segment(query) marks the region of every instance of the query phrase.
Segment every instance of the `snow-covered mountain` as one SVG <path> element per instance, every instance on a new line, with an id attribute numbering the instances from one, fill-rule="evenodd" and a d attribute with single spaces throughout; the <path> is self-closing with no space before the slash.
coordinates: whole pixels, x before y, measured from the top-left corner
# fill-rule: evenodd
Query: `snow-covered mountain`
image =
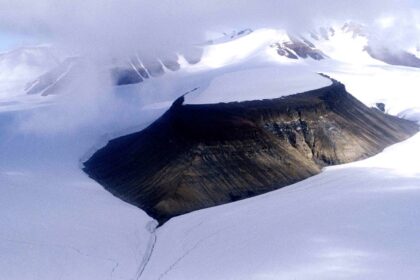
<path id="1" fill-rule="evenodd" d="M 116 196 L 139 207 L 162 225 L 173 217 L 202 209 L 259 195 L 297 182 L 319 173 L 323 167 L 351 162 L 375 155 L 388 146 L 407 139 L 419 131 L 418 124 L 390 116 L 376 109 L 368 108 L 349 94 L 341 83 L 322 77 L 318 77 L 332 83 L 321 88 L 292 95 L 283 90 L 272 90 L 286 94 L 280 97 L 253 101 L 198 105 L 185 105 L 183 96 L 176 100 L 165 114 L 143 131 L 114 139 L 84 163 L 84 171 Z M 256 88 L 244 88 L 243 91 L 266 91 L 262 84 Z"/>
<path id="2" fill-rule="evenodd" d="M 85 175 L 78 164 L 116 136 L 142 129 L 162 115 L 178 97 L 189 91 L 187 101 L 193 104 L 215 103 L 268 98 L 295 93 L 322 86 L 317 73 L 324 73 L 343 83 L 348 91 L 369 107 L 383 102 L 386 112 L 420 122 L 419 68 L 390 65 L 372 57 L 368 52 L 369 40 L 358 28 L 348 26 L 293 36 L 282 30 L 262 29 L 214 42 L 188 62 L 182 55 L 169 67 L 160 62 L 154 68 L 155 78 L 144 65 L 150 64 L 136 58 L 113 66 L 132 70 L 126 75 L 143 83 L 120 82 L 124 85 L 96 95 L 85 95 L 101 85 L 92 79 L 82 94 L 55 95 L 55 89 L 65 85 L 78 63 L 63 59 L 58 60 L 43 51 L 20 54 L 9 53 L 1 56 L 0 127 L 0 239 L 0 278 L 11 280 L 32 279 L 90 279 L 341 279 L 417 279 L 419 274 L 418 206 L 420 199 L 420 139 L 419 135 L 389 148 L 375 157 L 358 162 L 328 168 L 318 175 L 286 188 L 250 199 L 199 211 L 175 218 L 156 230 L 156 223 L 141 210 L 119 200 Z M 313 59 L 309 52 L 322 53 L 324 60 Z M 100 70 L 107 74 L 114 68 L 106 65 Z M 270 95 L 261 96 L 254 87 L 259 87 Z M 297 59 L 281 55 L 282 51 L 293 54 Z M 48 107 L 35 107 L 46 102 Z"/>
<path id="3" fill-rule="evenodd" d="M 306 59 L 321 60 L 330 59 L 343 62 L 356 63 L 366 63 L 373 64 L 383 62 L 388 64 L 415 67 L 420 67 L 420 60 L 413 51 L 395 48 L 390 50 L 389 46 L 370 43 L 375 39 L 375 34 L 369 34 L 364 26 L 351 22 L 327 28 L 321 28 L 302 34 L 291 34 L 284 30 L 259 30 L 245 29 L 219 35 L 212 35 L 216 37 L 203 45 L 203 52 L 198 48 L 192 49 L 184 55 L 173 55 L 165 58 L 151 59 L 143 59 L 137 53 L 124 60 L 114 61 L 110 64 L 106 62 L 101 71 L 105 72 L 109 71 L 114 83 L 118 85 L 136 84 L 151 78 L 158 78 L 167 73 L 177 71 L 181 68 L 197 68 L 220 67 L 222 63 L 230 65 L 244 58 L 248 58 L 254 54 L 260 53 L 265 48 L 268 52 L 270 48 L 276 51 L 279 56 L 293 60 Z M 59 62 L 55 58 L 55 64 L 43 69 L 48 72 L 29 82 L 25 90 L 29 94 L 38 94 L 49 95 L 60 90 L 54 88 L 58 80 L 64 80 L 71 79 L 70 69 L 77 63 L 73 57 Z M 52 55 L 46 48 L 38 48 L 43 50 L 44 54 L 33 55 L 33 60 L 44 61 L 42 55 Z M 18 63 L 19 59 L 14 59 L 14 55 L 10 55 L 10 59 L 25 69 L 31 70 L 24 62 Z M 79 58 L 79 64 L 83 58 Z"/>

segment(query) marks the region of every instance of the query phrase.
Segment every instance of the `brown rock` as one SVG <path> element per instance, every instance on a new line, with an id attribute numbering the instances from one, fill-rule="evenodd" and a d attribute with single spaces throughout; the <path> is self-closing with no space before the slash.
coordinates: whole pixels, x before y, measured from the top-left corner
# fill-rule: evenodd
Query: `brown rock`
<path id="1" fill-rule="evenodd" d="M 418 126 L 414 123 L 391 116 L 367 107 L 346 92 L 344 85 L 334 81 L 332 85 L 321 89 L 277 99 L 234 103 L 206 105 L 182 105 L 182 97 L 162 117 L 143 131 L 113 140 L 85 163 L 85 172 L 116 196 L 143 209 L 162 224 L 172 217 L 208 207 L 219 205 L 265 193 L 294 183 L 319 173 L 323 166 L 346 163 L 375 155 L 389 145 L 406 139 L 418 131 Z"/>

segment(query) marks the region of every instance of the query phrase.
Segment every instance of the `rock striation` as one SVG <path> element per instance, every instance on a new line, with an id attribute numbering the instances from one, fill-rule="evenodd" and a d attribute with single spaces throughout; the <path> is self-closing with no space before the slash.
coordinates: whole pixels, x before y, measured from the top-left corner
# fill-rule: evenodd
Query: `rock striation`
<path id="1" fill-rule="evenodd" d="M 85 164 L 84 171 L 116 196 L 141 208 L 162 224 L 174 216 L 259 195 L 294 183 L 319 173 L 323 167 L 355 161 L 375 155 L 390 145 L 406 139 L 418 131 L 417 124 L 382 113 L 378 109 L 368 108 L 347 92 L 343 84 L 333 80 L 332 85 L 324 88 L 276 99 L 207 105 L 183 105 L 183 97 L 177 100 L 161 118 L 142 131 L 110 141 L 107 146 L 96 152 Z"/>

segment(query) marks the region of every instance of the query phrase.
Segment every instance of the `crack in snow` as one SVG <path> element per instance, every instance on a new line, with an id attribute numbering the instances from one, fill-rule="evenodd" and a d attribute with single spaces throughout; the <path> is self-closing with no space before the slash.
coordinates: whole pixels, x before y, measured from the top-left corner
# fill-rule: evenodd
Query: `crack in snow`
<path id="1" fill-rule="evenodd" d="M 167 276 L 169 272 L 170 272 L 186 257 L 194 250 L 205 241 L 208 239 L 209 239 L 223 231 L 225 229 L 222 229 L 201 239 L 192 247 L 186 251 L 177 259 L 159 276 L 158 280 L 162 280 L 165 276 Z"/>
<path id="2" fill-rule="evenodd" d="M 145 254 L 141 263 L 140 264 L 136 274 L 135 279 L 139 280 L 141 278 L 144 271 L 150 260 L 154 250 L 157 240 L 156 229 L 158 225 L 157 221 L 154 220 L 147 223 L 146 228 L 150 233 L 151 235 L 148 242 Z"/>

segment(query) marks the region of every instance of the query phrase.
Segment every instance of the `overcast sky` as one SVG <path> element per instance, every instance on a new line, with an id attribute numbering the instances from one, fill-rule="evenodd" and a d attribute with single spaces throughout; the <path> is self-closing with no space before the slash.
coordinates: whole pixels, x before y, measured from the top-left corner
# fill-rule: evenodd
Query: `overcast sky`
<path id="1" fill-rule="evenodd" d="M 412 0 L 315 0 L 214 0 L 208 1 L 186 0 L 64 0 L 0 0 L 0 30 L 6 31 L 0 40 L 0 47 L 9 46 L 11 38 L 20 43 L 25 40 L 19 35 L 14 38 L 11 34 L 24 34 L 33 38 L 39 36 L 46 40 L 81 52 L 119 55 L 137 51 L 146 56 L 158 56 L 168 52 L 178 52 L 187 47 L 205 41 L 206 31 L 229 31 L 234 28 L 283 27 L 293 31 L 307 30 L 315 25 L 321 25 L 333 20 L 356 20 L 364 22 L 371 22 L 376 18 L 391 15 L 409 20 L 414 7 L 419 6 Z"/>

